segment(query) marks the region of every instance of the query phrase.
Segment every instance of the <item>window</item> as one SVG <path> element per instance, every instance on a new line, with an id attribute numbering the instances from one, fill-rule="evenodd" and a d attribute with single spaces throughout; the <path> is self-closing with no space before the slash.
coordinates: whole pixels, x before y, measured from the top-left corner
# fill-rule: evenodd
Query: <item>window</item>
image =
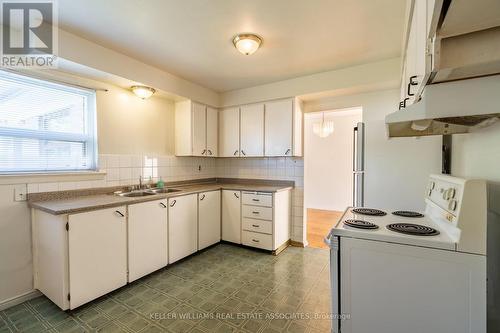
<path id="1" fill-rule="evenodd" d="M 95 118 L 95 91 L 40 80 L 0 70 L 0 173 L 43 172 L 88 170 L 96 170 L 97 148 Z"/>

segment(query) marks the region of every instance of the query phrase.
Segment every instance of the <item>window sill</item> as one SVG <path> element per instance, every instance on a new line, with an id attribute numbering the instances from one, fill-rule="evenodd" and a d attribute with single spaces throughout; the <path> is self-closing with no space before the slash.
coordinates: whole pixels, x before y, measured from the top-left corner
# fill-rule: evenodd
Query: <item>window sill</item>
<path id="1" fill-rule="evenodd" d="M 2 185 L 32 183 L 57 182 L 72 181 L 101 180 L 105 178 L 106 172 L 98 171 L 71 171 L 67 172 L 62 172 L 40 173 L 28 173 L 6 174 L 0 174 L 0 185 Z"/>

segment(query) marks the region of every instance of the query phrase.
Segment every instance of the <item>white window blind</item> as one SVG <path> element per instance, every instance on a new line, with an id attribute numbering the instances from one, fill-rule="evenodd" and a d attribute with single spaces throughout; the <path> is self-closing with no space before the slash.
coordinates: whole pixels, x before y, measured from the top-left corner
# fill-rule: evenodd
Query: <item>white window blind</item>
<path id="1" fill-rule="evenodd" d="M 0 173 L 45 172 L 89 170 L 96 169 L 97 144 L 95 118 L 95 91 L 45 81 L 16 74 L 10 72 L 0 71 Z"/>

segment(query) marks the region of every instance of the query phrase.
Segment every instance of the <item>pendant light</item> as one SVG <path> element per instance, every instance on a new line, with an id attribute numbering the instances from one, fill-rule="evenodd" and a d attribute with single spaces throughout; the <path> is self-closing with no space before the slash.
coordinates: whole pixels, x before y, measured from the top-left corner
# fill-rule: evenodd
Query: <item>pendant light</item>
<path id="1" fill-rule="evenodd" d="M 326 114 L 322 113 L 322 118 L 321 122 L 314 123 L 313 126 L 313 133 L 315 134 L 321 138 L 325 138 L 332 134 L 334 131 L 334 125 L 333 121 L 329 120 L 330 121 L 325 121 L 325 115 Z"/>

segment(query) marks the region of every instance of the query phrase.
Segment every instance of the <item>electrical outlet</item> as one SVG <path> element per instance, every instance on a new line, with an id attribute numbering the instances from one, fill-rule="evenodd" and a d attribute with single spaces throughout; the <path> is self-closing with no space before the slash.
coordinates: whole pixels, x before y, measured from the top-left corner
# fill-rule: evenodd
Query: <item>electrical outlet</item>
<path id="1" fill-rule="evenodd" d="M 26 201 L 27 199 L 27 184 L 23 184 L 21 185 L 17 185 L 15 186 L 14 195 L 14 200 L 19 202 L 22 201 Z"/>

